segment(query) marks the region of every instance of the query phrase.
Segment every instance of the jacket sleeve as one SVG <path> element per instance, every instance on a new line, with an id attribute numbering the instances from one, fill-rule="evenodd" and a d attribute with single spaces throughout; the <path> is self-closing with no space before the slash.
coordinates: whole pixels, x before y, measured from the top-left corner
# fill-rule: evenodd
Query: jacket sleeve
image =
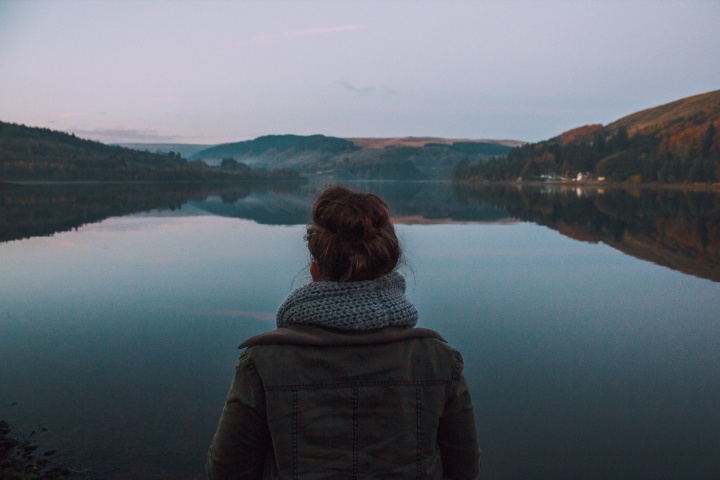
<path id="1" fill-rule="evenodd" d="M 229 390 L 219 423 L 210 448 L 206 464 L 206 473 L 209 480 L 232 479 L 262 479 L 265 460 L 270 443 L 270 437 L 266 421 L 264 393 L 261 380 L 247 350 L 241 355 L 234 379 Z"/>
<path id="2" fill-rule="evenodd" d="M 443 469 L 443 475 L 445 479 L 459 480 L 464 479 L 474 479 L 478 477 L 480 469 L 480 457 L 481 453 L 478 444 L 473 406 L 468 387 L 462 372 L 463 362 L 460 353 L 456 351 L 456 362 L 455 369 L 444 411 L 440 419 L 438 433 L 438 440 Z"/>

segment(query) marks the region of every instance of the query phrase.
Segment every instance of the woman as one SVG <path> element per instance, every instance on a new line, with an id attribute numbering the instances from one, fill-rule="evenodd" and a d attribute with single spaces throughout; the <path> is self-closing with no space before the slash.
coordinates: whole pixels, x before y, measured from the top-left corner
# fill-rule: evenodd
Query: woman
<path id="1" fill-rule="evenodd" d="M 372 193 L 357 193 L 345 187 L 335 186 L 322 191 L 314 204 L 306 238 L 311 257 L 310 271 L 313 282 L 294 291 L 278 309 L 276 330 L 250 338 L 241 344 L 242 353 L 205 466 L 209 479 L 314 478 L 472 479 L 479 474 L 479 456 L 472 403 L 462 371 L 462 356 L 432 330 L 415 327 L 418 311 L 406 300 L 404 278 L 395 271 L 402 253 L 384 201 Z"/>

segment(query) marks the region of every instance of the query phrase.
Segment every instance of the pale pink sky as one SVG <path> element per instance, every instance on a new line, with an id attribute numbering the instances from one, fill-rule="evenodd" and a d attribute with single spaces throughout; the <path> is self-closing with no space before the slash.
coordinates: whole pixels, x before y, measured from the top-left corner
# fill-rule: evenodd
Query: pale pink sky
<path id="1" fill-rule="evenodd" d="M 427 136 L 540 140 L 585 123 L 608 123 L 627 114 L 698 93 L 720 89 L 720 2 L 712 0 L 531 0 L 443 0 L 164 1 L 0 0 L 0 120 L 62 130 L 107 142 L 154 142 L 221 143 L 280 133 L 321 134 L 350 137 Z"/>

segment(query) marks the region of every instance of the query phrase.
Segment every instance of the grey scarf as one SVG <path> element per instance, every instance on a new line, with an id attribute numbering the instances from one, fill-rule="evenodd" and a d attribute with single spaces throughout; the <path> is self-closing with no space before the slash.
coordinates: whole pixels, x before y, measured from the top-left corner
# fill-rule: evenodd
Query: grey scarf
<path id="1" fill-rule="evenodd" d="M 414 326 L 417 322 L 418 312 L 405 296 L 405 280 L 399 273 L 393 272 L 385 276 L 373 280 L 353 282 L 339 282 L 321 281 L 311 283 L 292 292 L 279 308 L 277 315 L 277 327 L 286 327 L 294 324 L 313 325 L 345 330 L 367 330 L 391 326 Z"/>

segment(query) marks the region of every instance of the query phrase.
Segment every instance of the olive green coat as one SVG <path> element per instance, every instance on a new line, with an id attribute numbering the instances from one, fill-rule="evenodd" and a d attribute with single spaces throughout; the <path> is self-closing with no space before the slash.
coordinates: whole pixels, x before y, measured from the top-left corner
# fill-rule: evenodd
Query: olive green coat
<path id="1" fill-rule="evenodd" d="M 417 479 L 474 479 L 479 474 L 479 456 L 472 402 L 462 373 L 463 363 L 460 353 L 448 346 L 435 331 L 419 328 L 390 327 L 362 332 L 345 332 L 318 327 L 295 325 L 251 338 L 240 346 L 248 347 L 241 356 L 207 460 L 206 471 L 209 479 L 334 479 L 338 478 Z"/>

